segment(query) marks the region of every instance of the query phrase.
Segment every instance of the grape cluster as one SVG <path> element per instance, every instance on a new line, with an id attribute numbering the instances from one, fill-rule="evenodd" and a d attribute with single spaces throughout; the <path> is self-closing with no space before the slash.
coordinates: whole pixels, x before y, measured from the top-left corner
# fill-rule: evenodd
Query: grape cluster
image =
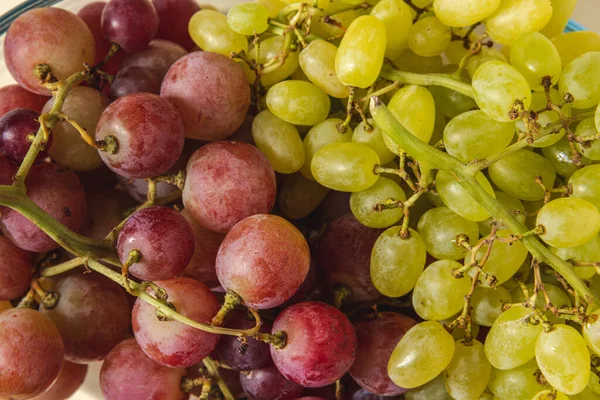
<path id="1" fill-rule="evenodd" d="M 26 11 L 9 27 L 4 46 L 6 66 L 18 84 L 0 90 L 0 398 L 65 400 L 79 389 L 90 362 L 103 361 L 99 385 L 108 400 L 169 399 L 343 400 L 392 399 L 419 400 L 471 400 L 600 399 L 600 122 L 600 36 L 591 32 L 562 33 L 576 4 L 574 0 L 261 0 L 234 5 L 226 15 L 190 0 L 114 0 L 90 3 L 76 14 L 55 7 Z"/>

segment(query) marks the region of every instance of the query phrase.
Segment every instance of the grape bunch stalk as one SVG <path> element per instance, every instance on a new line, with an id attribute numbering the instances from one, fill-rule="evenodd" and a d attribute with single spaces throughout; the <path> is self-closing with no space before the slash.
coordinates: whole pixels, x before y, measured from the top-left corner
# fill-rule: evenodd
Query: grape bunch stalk
<path id="1" fill-rule="evenodd" d="M 600 36 L 590 32 L 562 33 L 576 4 L 574 0 L 317 0 L 305 2 L 264 0 L 236 4 L 226 15 L 188 0 L 112 0 L 90 3 L 76 14 L 57 8 L 33 9 L 16 18 L 8 31 L 4 48 L 6 66 L 18 84 L 0 90 L 0 399 L 66 399 L 79 389 L 91 362 L 103 361 L 99 384 L 106 399 L 380 399 L 600 399 L 600 169 Z"/>

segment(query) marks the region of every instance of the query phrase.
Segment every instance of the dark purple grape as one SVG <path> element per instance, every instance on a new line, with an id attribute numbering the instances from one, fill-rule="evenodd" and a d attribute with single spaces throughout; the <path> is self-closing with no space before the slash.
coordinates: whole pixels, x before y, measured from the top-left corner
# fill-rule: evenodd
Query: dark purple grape
<path id="1" fill-rule="evenodd" d="M 321 397 L 309 396 L 307 397 L 303 397 L 295 399 L 296 400 L 327 400 Z"/>
<path id="2" fill-rule="evenodd" d="M 160 20 L 158 30 L 156 37 L 160 39 L 165 39 L 176 43 L 182 46 L 186 49 L 190 51 L 196 46 L 189 34 L 188 26 L 191 16 L 201 9 L 196 2 L 192 0 L 152 0 Z"/>
<path id="3" fill-rule="evenodd" d="M 82 384 L 87 374 L 88 366 L 84 364 L 77 364 L 64 360 L 59 374 L 57 379 L 47 391 L 40 395 L 32 399 L 35 400 L 63 400 L 68 398 L 76 392 Z"/>
<path id="4" fill-rule="evenodd" d="M 240 374 L 240 381 L 244 390 L 252 400 L 290 400 L 295 399 L 303 393 L 304 388 L 298 384 L 286 379 L 272 363 L 264 368 L 254 370 Z"/>
<path id="5" fill-rule="evenodd" d="M 133 66 L 143 68 L 151 71 L 157 76 L 160 83 L 169 69 L 175 62 L 188 53 L 184 48 L 177 44 L 166 40 L 157 39 L 151 42 L 146 50 L 128 55 L 123 63 L 123 68 Z"/>
<path id="6" fill-rule="evenodd" d="M 34 310 L 26 308 L 17 308 L 0 312 L 0 362 L 0 398 L 28 399 L 42 393 L 50 387 L 59 374 L 64 357 L 64 346 L 60 335 L 54 323 L 42 314 Z"/>
<path id="7" fill-rule="evenodd" d="M 182 153 L 184 142 L 183 126 L 180 116 L 171 104 L 157 95 L 146 93 L 137 93 L 120 98 L 105 109 L 97 124 L 96 133 L 96 139 L 101 140 L 109 136 L 113 136 L 117 139 L 119 147 L 116 153 L 100 152 L 101 157 L 108 167 L 116 173 L 127 178 L 147 178 L 162 174 L 173 166 Z"/>
<path id="8" fill-rule="evenodd" d="M 130 308 L 125 291 L 118 285 L 98 274 L 86 274 L 78 271 L 62 276 L 55 280 L 53 289 L 59 293 L 60 297 L 56 307 L 49 309 L 40 306 L 40 313 L 50 318 L 56 325 L 63 339 L 65 346 L 65 358 L 70 361 L 78 363 L 87 363 L 104 359 L 111 349 L 128 336 L 130 321 Z"/>
<path id="9" fill-rule="evenodd" d="M 141 204 L 147 200 L 148 187 L 148 183 L 146 179 L 130 179 L 119 176 L 116 176 L 122 189 L 132 198 Z M 177 190 L 177 187 L 166 182 L 162 181 L 156 183 L 156 198 L 159 199 L 168 195 Z"/>
<path id="10" fill-rule="evenodd" d="M 80 171 L 76 173 L 81 182 L 86 193 L 93 194 L 99 193 L 108 190 L 113 189 L 118 183 L 117 175 L 115 175 L 103 162 L 100 167 L 90 171 Z"/>
<path id="11" fill-rule="evenodd" d="M 0 301 L 13 300 L 26 292 L 29 287 L 34 270 L 34 266 L 32 260 L 32 255 L 14 245 L 8 238 L 0 235 Z"/>
<path id="12" fill-rule="evenodd" d="M 41 96 L 30 92 L 17 85 L 10 85 L 0 88 L 0 118 L 10 111 L 21 108 L 30 109 L 40 113 L 44 105 L 45 105 L 49 98 L 45 96 Z"/>
<path id="13" fill-rule="evenodd" d="M 176 211 L 168 207 L 160 206 L 153 206 L 135 212 L 127 221 L 119 234 L 117 245 L 117 250 L 120 261 L 124 264 L 132 251 L 136 250 L 141 253 L 141 260 L 131 265 L 129 272 L 134 276 L 142 280 L 147 280 L 151 281 L 172 278 L 181 273 L 189 263 L 194 252 L 194 238 L 191 227 L 185 218 Z"/>
<path id="14" fill-rule="evenodd" d="M 26 180 L 27 196 L 35 203 L 59 222 L 74 231 L 78 231 L 84 223 L 86 215 L 86 204 L 84 190 L 76 174 L 66 170 L 52 163 L 40 163 L 32 167 Z M 60 246 L 32 222 L 16 211 L 9 210 L 2 213 L 0 219 L 2 231 L 17 247 L 34 252 L 43 252 L 52 250 Z"/>
<path id="15" fill-rule="evenodd" d="M 281 331 L 285 332 L 287 336 L 286 346 L 282 349 L 271 347 L 271 356 L 279 371 L 287 378 L 305 387 L 318 387 L 325 386 L 334 382 L 345 374 L 353 364 L 356 356 L 357 342 L 354 328 L 346 316 L 333 306 L 319 302 L 304 302 L 292 306 L 286 309 L 278 316 L 273 325 L 272 333 Z"/>
<path id="16" fill-rule="evenodd" d="M 0 154 L 0 185 L 11 185 L 13 181 L 12 180 L 13 176 L 17 173 L 17 166 L 5 157 Z M 0 210 L 2 210 L 2 207 L 0 207 Z"/>
<path id="17" fill-rule="evenodd" d="M 109 353 L 104 362 L 100 374 L 100 386 L 105 399 L 112 400 L 158 399 L 163 400 L 180 400 L 184 399 L 184 394 L 180 389 L 180 382 L 185 373 L 184 369 L 169 368 L 161 365 L 152 360 L 143 352 L 134 339 L 127 339 L 120 343 Z"/>
<path id="18" fill-rule="evenodd" d="M 381 396 L 370 392 L 365 389 L 361 389 L 357 391 L 352 395 L 351 400 L 398 400 L 402 399 L 402 396 Z"/>
<path id="19" fill-rule="evenodd" d="M 135 52 L 144 50 L 156 35 L 158 29 L 159 19 L 154 7 L 149 0 L 111 0 L 103 10 L 101 23 L 104 36 L 112 42 L 119 44 L 126 52 Z"/>
<path id="20" fill-rule="evenodd" d="M 110 94 L 113 99 L 116 99 L 130 94 L 146 92 L 147 93 L 159 94 L 161 83 L 157 75 L 150 70 L 135 66 L 123 67 L 120 71 L 119 71 L 110 87 Z"/>
<path id="21" fill-rule="evenodd" d="M 14 162 L 20 164 L 26 156 L 32 141 L 27 139 L 28 135 L 36 136 L 40 125 L 37 121 L 40 115 L 38 112 L 27 109 L 16 109 L 5 114 L 0 120 L 0 152 L 10 159 Z M 50 138 L 43 151 L 40 152 L 35 160 L 43 160 L 47 155 L 47 149 L 51 147 L 52 135 Z"/>
<path id="22" fill-rule="evenodd" d="M 81 231 L 82 235 L 97 239 L 103 239 L 124 219 L 126 211 L 132 209 L 137 204 L 127 194 L 115 188 L 91 194 L 86 192 L 88 217 Z"/>

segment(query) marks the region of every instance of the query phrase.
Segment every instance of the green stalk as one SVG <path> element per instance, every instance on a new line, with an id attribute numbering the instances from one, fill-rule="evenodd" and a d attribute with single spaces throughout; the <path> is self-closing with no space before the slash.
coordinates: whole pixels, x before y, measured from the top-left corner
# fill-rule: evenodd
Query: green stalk
<path id="1" fill-rule="evenodd" d="M 380 77 L 392 81 L 398 81 L 398 83 L 425 86 L 441 86 L 453 90 L 471 98 L 474 98 L 474 94 L 471 85 L 470 85 L 455 78 L 450 75 L 442 74 L 423 74 L 400 71 L 392 66 L 390 65 L 384 65 L 380 73 Z"/>

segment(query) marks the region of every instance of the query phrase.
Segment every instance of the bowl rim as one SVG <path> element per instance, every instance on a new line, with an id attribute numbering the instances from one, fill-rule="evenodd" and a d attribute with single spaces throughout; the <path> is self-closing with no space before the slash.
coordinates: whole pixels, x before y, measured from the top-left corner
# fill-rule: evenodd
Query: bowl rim
<path id="1" fill-rule="evenodd" d="M 14 7 L 2 15 L 0 17 L 0 35 L 4 34 L 15 19 L 25 12 L 33 8 L 48 7 L 60 2 L 62 0 L 28 0 Z"/>

